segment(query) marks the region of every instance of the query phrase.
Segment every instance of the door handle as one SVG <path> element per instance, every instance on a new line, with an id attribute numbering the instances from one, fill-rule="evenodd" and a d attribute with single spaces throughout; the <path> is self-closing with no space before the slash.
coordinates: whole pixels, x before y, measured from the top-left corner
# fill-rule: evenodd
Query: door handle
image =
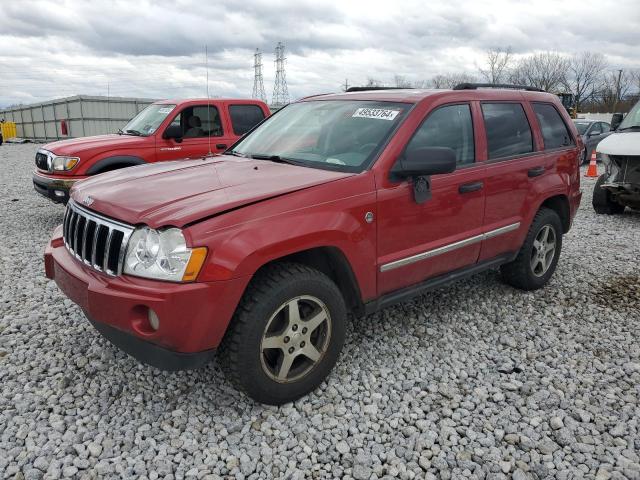
<path id="1" fill-rule="evenodd" d="M 218 143 L 214 146 L 218 149 L 225 149 L 227 148 L 227 144 L 219 143 Z"/>
<path id="2" fill-rule="evenodd" d="M 482 189 L 483 187 L 483 182 L 479 181 L 481 182 L 477 182 L 465 184 L 459 186 L 459 193 L 463 194 L 478 191 Z"/>
<path id="3" fill-rule="evenodd" d="M 528 170 L 528 177 L 533 178 L 531 177 L 536 177 L 542 175 L 545 171 L 545 167 L 543 166 L 538 166 Z"/>

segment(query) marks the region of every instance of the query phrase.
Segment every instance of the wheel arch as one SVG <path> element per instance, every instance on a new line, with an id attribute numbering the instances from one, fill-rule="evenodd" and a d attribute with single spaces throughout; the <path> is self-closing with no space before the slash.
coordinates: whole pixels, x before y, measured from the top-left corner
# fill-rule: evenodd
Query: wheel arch
<path id="1" fill-rule="evenodd" d="M 147 163 L 142 158 L 135 156 L 120 155 L 103 158 L 92 165 L 87 169 L 86 175 L 93 175 L 131 166 L 139 165 Z"/>
<path id="2" fill-rule="evenodd" d="M 258 269 L 254 274 L 252 278 L 256 278 L 259 272 L 277 263 L 288 262 L 298 263 L 315 269 L 327 275 L 337 286 L 342 293 L 346 304 L 349 311 L 359 316 L 363 315 L 365 310 L 359 285 L 355 274 L 346 256 L 338 247 L 330 246 L 322 246 L 300 251 L 273 259 L 262 265 Z"/>
<path id="3" fill-rule="evenodd" d="M 571 226 L 570 207 L 568 198 L 564 193 L 546 198 L 540 205 L 538 209 L 543 208 L 549 208 L 557 213 L 561 220 L 563 228 L 563 233 L 567 233 Z"/>

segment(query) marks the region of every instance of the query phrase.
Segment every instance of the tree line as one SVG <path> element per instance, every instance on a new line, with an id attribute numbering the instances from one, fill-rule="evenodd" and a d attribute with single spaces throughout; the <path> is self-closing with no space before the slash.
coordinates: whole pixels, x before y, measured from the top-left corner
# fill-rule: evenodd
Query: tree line
<path id="1" fill-rule="evenodd" d="M 430 79 L 412 82 L 402 75 L 395 75 L 391 84 L 369 77 L 366 86 L 393 86 L 401 88 L 452 88 L 459 83 L 478 82 L 494 84 L 504 83 L 536 87 L 551 93 L 571 93 L 574 97 L 574 106 L 578 112 L 627 112 L 640 97 L 640 70 L 612 69 L 603 53 L 583 52 L 572 55 L 567 55 L 552 51 L 547 51 L 528 55 L 517 58 L 510 48 L 496 48 L 487 51 L 481 63 L 476 65 L 476 72 L 446 73 L 436 75 Z"/>

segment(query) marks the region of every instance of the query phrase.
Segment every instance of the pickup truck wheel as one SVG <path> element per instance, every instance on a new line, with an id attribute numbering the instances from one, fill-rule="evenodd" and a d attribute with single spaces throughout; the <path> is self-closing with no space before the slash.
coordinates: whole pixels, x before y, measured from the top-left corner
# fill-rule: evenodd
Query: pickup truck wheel
<path id="1" fill-rule="evenodd" d="M 620 214 L 624 212 L 625 206 L 614 201 L 611 197 L 611 192 L 603 188 L 602 185 L 607 179 L 605 173 L 598 178 L 594 188 L 592 199 L 592 204 L 594 209 L 597 214 L 606 214 L 610 215 L 615 214 Z"/>
<path id="2" fill-rule="evenodd" d="M 277 405 L 293 401 L 318 387 L 335 365 L 343 344 L 345 335 L 346 309 L 345 302 L 337 286 L 323 273 L 303 265 L 291 263 L 276 264 L 257 275 L 248 288 L 238 308 L 221 346 L 220 357 L 225 374 L 236 387 L 258 402 Z"/>
<path id="3" fill-rule="evenodd" d="M 501 267 L 501 272 L 504 282 L 512 286 L 524 290 L 534 290 L 543 287 L 548 281 L 555 271 L 562 247 L 562 223 L 557 213 L 553 210 L 546 208 L 541 208 L 535 216 L 525 240 L 515 260 Z"/>

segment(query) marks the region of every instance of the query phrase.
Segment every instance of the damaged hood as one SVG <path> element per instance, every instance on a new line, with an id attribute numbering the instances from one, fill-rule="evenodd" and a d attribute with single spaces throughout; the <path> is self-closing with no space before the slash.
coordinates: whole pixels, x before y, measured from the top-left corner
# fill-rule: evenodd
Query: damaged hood
<path id="1" fill-rule="evenodd" d="M 145 224 L 153 228 L 172 225 L 179 227 L 228 210 L 354 175 L 352 174 L 229 156 L 220 156 L 201 160 L 184 160 L 131 167 L 99 175 L 75 184 L 71 193 L 72 199 L 80 205 L 112 218 L 131 224 Z"/>
<path id="2" fill-rule="evenodd" d="M 596 148 L 597 152 L 608 155 L 625 156 L 640 156 L 640 132 L 622 132 L 611 134 L 600 142 L 598 144 Z"/>

